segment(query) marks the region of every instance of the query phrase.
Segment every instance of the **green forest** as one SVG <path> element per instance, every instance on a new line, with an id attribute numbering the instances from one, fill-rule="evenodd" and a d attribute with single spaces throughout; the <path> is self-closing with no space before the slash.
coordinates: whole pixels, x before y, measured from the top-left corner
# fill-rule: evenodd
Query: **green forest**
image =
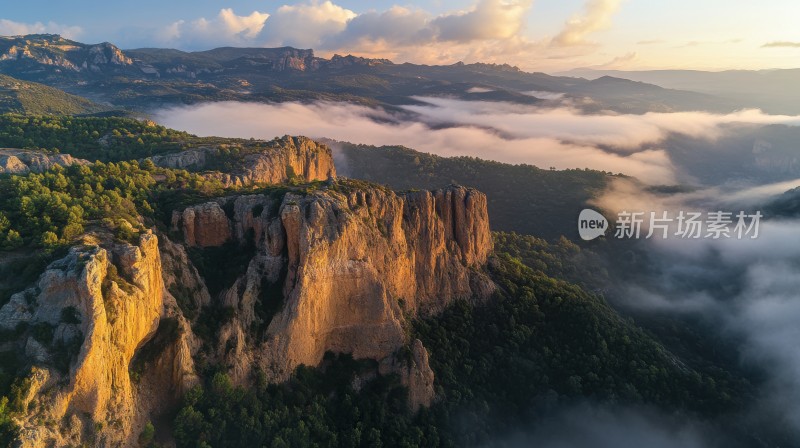
<path id="1" fill-rule="evenodd" d="M 0 113 L 34 114 L 38 115 L 49 114 L 80 114 L 95 113 L 104 111 L 108 108 L 81 97 L 69 94 L 57 89 L 42 84 L 25 81 L 0 74 Z"/>
<path id="2" fill-rule="evenodd" d="M 99 162 L 89 165 L 72 165 L 65 168 L 57 166 L 46 172 L 0 178 L 0 248 L 10 250 L 26 245 L 48 249 L 69 244 L 82 233 L 89 223 L 98 224 L 115 231 L 117 236 L 124 240 L 131 240 L 144 226 L 144 218 L 153 218 L 155 214 L 154 206 L 162 194 L 169 191 L 209 196 L 223 192 L 218 182 L 185 171 L 157 168 L 148 160 L 140 165 L 136 160 L 128 162 L 110 163 Z"/>
<path id="3" fill-rule="evenodd" d="M 557 408 L 584 399 L 632 405 L 648 404 L 666 409 L 677 409 L 713 423 L 715 417 L 743 407 L 753 392 L 749 383 L 720 371 L 705 371 L 677 365 L 663 347 L 629 321 L 622 318 L 600 298 L 587 293 L 578 286 L 537 273 L 507 253 L 498 253 L 492 265 L 492 278 L 501 287 L 489 305 L 476 307 L 463 301 L 455 303 L 438 316 L 413 322 L 413 337 L 420 338 L 428 349 L 436 380 L 437 403 L 417 413 L 410 412 L 405 403 L 405 392 L 395 377 L 377 377 L 358 390 L 352 387 L 355 378 L 373 375 L 377 366 L 372 361 L 356 361 L 347 356 L 328 354 L 320 369 L 299 367 L 288 384 L 268 385 L 261 379 L 254 389 L 235 388 L 225 374 L 210 375 L 211 381 L 189 393 L 175 421 L 175 437 L 179 447 L 297 446 L 354 447 L 480 446 L 490 444 L 493 439 Z"/>
<path id="4" fill-rule="evenodd" d="M 0 147 L 44 150 L 50 152 L 70 154 L 74 157 L 95 161 L 112 162 L 144 158 L 157 154 L 176 151 L 181 148 L 182 143 L 191 138 L 189 134 L 173 130 L 157 125 L 153 121 L 116 117 L 86 117 L 1 114 L 0 119 Z"/>

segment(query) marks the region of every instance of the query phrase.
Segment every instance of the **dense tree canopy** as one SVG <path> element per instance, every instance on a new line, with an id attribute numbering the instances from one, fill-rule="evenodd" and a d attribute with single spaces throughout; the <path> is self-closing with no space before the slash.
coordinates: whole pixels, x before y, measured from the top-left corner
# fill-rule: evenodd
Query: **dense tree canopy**
<path id="1" fill-rule="evenodd" d="M 121 161 L 144 158 L 156 154 L 175 151 L 181 148 L 181 142 L 191 138 L 189 134 L 169 129 L 149 121 L 115 117 L 89 117 L 47 116 L 4 114 L 0 117 L 0 147 L 35 149 L 64 153 L 92 161 Z"/>
<path id="2" fill-rule="evenodd" d="M 219 183 L 185 171 L 156 168 L 151 164 L 132 161 L 115 163 L 96 163 L 89 165 L 74 165 L 64 168 L 58 166 L 41 174 L 33 173 L 23 176 L 10 176 L 0 179 L 0 248 L 13 249 L 27 244 L 48 249 L 71 242 L 84 231 L 86 224 L 96 222 L 116 231 L 120 238 L 129 239 L 144 225 L 142 218 L 152 218 L 154 214 L 153 205 L 161 192 L 173 190 L 211 193 L 222 190 Z"/>
<path id="3" fill-rule="evenodd" d="M 429 352 L 439 400 L 432 408 L 413 415 L 404 405 L 404 392 L 392 377 L 378 377 L 360 390 L 352 389 L 353 379 L 375 370 L 369 362 L 356 362 L 346 357 L 328 357 L 321 369 L 299 368 L 289 384 L 268 386 L 261 384 L 253 390 L 233 388 L 225 375 L 218 374 L 206 387 L 190 393 L 175 422 L 175 434 L 180 446 L 349 446 L 482 446 L 498 435 L 543 416 L 554 407 L 583 399 L 632 404 L 649 404 L 669 409 L 680 409 L 708 419 L 740 407 L 750 394 L 748 383 L 718 372 L 704 372 L 676 363 L 672 355 L 640 329 L 614 312 L 602 299 L 587 293 L 578 286 L 535 272 L 510 255 L 501 252 L 492 263 L 492 275 L 500 290 L 489 305 L 477 307 L 458 301 L 440 315 L 415 322 L 412 333 L 423 341 Z"/>

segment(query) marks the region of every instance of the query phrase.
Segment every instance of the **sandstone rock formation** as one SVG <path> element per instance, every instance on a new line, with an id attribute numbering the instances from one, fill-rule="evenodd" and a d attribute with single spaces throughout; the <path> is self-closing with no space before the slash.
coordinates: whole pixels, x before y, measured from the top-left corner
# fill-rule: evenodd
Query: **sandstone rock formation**
<path id="1" fill-rule="evenodd" d="M 227 187 L 249 185 L 257 183 L 275 184 L 285 182 L 295 177 L 305 181 L 324 180 L 337 177 L 330 148 L 305 137 L 284 136 L 265 143 L 254 149 L 247 148 L 234 163 L 238 166 L 231 172 L 222 172 L 206 173 L 207 176 L 218 179 Z M 195 171 L 214 170 L 213 161 L 220 153 L 220 147 L 201 147 L 170 154 L 154 156 L 150 158 L 157 166 Z"/>
<path id="2" fill-rule="evenodd" d="M 326 351 L 350 353 L 357 358 L 372 358 L 400 373 L 404 383 L 411 388 L 412 406 L 426 405 L 432 398 L 432 376 L 422 344 L 407 340 L 404 328 L 407 316 L 432 314 L 456 299 L 486 298 L 494 286 L 480 270 L 492 249 L 485 195 L 469 188 L 454 187 L 434 192 L 417 192 L 399 195 L 378 187 L 360 188 L 340 188 L 334 182 L 329 189 L 306 194 L 287 193 L 281 198 L 264 195 L 251 195 L 219 200 L 234 212 L 224 225 L 218 201 L 199 205 L 173 214 L 174 231 L 181 231 L 189 246 L 206 247 L 224 244 L 220 235 L 229 234 L 233 240 L 245 245 L 245 235 L 250 235 L 257 250 L 244 275 L 214 299 L 235 310 L 234 318 L 220 330 L 218 356 L 230 369 L 235 381 L 246 382 L 254 367 L 269 373 L 274 380 L 285 380 L 298 364 L 318 365 Z M 413 342 L 414 350 L 413 362 L 403 366 L 393 357 L 397 351 Z M 276 302 L 280 311 L 265 322 L 256 310 Z M 266 327 L 265 338 L 256 344 L 249 341 L 252 327 Z"/>
<path id="3" fill-rule="evenodd" d="M 188 149 L 175 153 L 153 156 L 149 158 L 157 166 L 167 168 L 191 170 L 201 170 L 205 168 L 207 154 L 217 154 L 218 148 L 202 147 Z"/>
<path id="4" fill-rule="evenodd" d="M 105 43 L 89 45 L 76 42 L 54 35 L 38 34 L 40 35 L 16 36 L 5 36 L 0 39 L 0 61 L 5 60 L 29 59 L 39 64 L 73 72 L 87 71 L 98 72 L 131 65 L 135 62 L 124 54 L 122 50 L 110 43 Z"/>
<path id="5" fill-rule="evenodd" d="M 24 174 L 30 172 L 43 172 L 57 165 L 64 166 L 68 166 L 74 164 L 84 165 L 89 163 L 88 161 L 81 159 L 74 158 L 68 154 L 50 154 L 38 151 L 18 149 L 0 148 L 0 174 Z"/>
<path id="6" fill-rule="evenodd" d="M 18 334 L 10 344 L 31 363 L 24 400 L 27 410 L 20 419 L 22 447 L 80 445 L 133 446 L 146 422 L 167 420 L 186 392 L 200 382 L 194 362 L 222 366 L 237 384 L 249 384 L 260 371 L 273 381 L 285 381 L 299 364 L 318 366 L 328 350 L 378 361 L 375 374 L 397 374 L 409 391 L 409 405 L 414 409 L 432 404 L 434 377 L 423 342 L 408 337 L 409 318 L 434 314 L 456 299 L 485 300 L 495 287 L 482 270 L 492 249 L 485 196 L 476 190 L 460 187 L 400 194 L 379 187 L 356 182 L 331 180 L 315 189 L 294 188 L 273 189 L 271 194 L 249 194 L 223 198 L 174 211 L 170 235 L 144 233 L 137 245 L 115 242 L 108 234 L 91 235 L 46 269 L 35 285 L 15 295 L 0 310 L 0 330 Z M 208 276 L 230 261 L 214 258 L 199 271 L 196 256 L 231 247 L 242 269 L 211 292 Z M 217 323 L 212 335 L 196 326 L 203 315 Z"/>
<path id="7" fill-rule="evenodd" d="M 21 422 L 21 446 L 63 446 L 93 439 L 98 446 L 131 445 L 152 411 L 169 403 L 169 395 L 162 395 L 156 400 L 141 400 L 138 385 L 131 380 L 131 362 L 134 356 L 155 333 L 165 313 L 165 295 L 157 236 L 147 232 L 141 236 L 138 246 L 123 244 L 105 244 L 88 236 L 84 244 L 72 248 L 66 257 L 51 264 L 33 287 L 14 295 L 0 311 L 0 328 L 7 331 L 48 328 L 52 331 L 25 331 L 16 343 L 34 364 L 24 405 L 28 408 Z M 172 400 L 177 400 L 196 380 L 187 340 L 179 337 L 157 357 L 158 363 L 150 375 L 158 376 L 163 370 L 169 373 L 167 388 L 175 391 Z M 57 422 L 68 421 L 67 427 L 61 428 L 59 424 L 43 425 L 45 421 Z M 65 353 L 75 356 L 59 364 L 58 359 Z M 160 383 L 154 382 L 147 387 L 157 387 Z"/>
<path id="8" fill-rule="evenodd" d="M 213 246 L 220 246 L 230 239 L 231 235 L 231 228 L 230 223 L 224 211 L 217 202 L 210 202 L 185 209 L 181 214 L 173 214 L 172 222 L 176 229 L 180 222 L 180 228 L 183 232 L 186 243 L 190 246 L 208 247 Z"/>

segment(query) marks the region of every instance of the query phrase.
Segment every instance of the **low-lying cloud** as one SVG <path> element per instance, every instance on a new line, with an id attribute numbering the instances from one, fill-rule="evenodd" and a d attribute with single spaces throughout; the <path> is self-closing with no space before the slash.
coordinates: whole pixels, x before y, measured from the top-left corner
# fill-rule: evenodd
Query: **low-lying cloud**
<path id="1" fill-rule="evenodd" d="M 569 168 L 591 168 L 619 172 L 631 173 L 662 183 L 673 182 L 672 167 L 665 153 L 659 150 L 648 150 L 627 154 L 615 154 L 587 144 L 563 142 L 556 137 L 527 133 L 507 135 L 490 126 L 494 114 L 503 114 L 501 110 L 484 110 L 485 127 L 468 122 L 450 126 L 435 127 L 422 121 L 407 120 L 378 109 L 341 103 L 321 103 L 309 104 L 290 103 L 270 104 L 214 103 L 194 107 L 171 109 L 158 114 L 159 120 L 168 126 L 203 135 L 268 138 L 285 134 L 299 134 L 317 138 L 321 137 L 372 145 L 401 145 L 444 156 L 470 156 L 510 163 L 528 163 L 544 167 Z"/>
<path id="2" fill-rule="evenodd" d="M 422 104 L 405 106 L 406 114 L 396 114 L 380 109 L 346 103 L 321 102 L 308 104 L 292 103 L 269 104 L 224 102 L 169 109 L 158 113 L 159 120 L 169 126 L 201 135 L 216 135 L 228 137 L 253 137 L 269 139 L 277 135 L 294 134 L 374 145 L 401 145 L 444 156 L 470 156 L 517 164 L 533 164 L 543 168 L 589 168 L 630 175 L 650 184 L 669 184 L 693 179 L 671 160 L 669 152 L 660 145 L 670 134 L 681 134 L 700 139 L 713 139 L 724 133 L 724 126 L 733 123 L 772 123 L 799 124 L 798 117 L 766 115 L 758 111 L 744 111 L 726 115 L 702 113 L 650 113 L 642 115 L 585 115 L 568 108 L 541 108 L 507 103 L 468 101 L 439 98 L 417 98 Z"/>
<path id="3" fill-rule="evenodd" d="M 792 433 L 794 437 L 800 437 L 800 354 L 795 345 L 800 337 L 800 219 L 762 220 L 757 239 L 657 239 L 641 241 L 650 261 L 648 270 L 636 279 L 625 282 L 618 288 L 616 302 L 639 312 L 674 313 L 678 315 L 701 317 L 716 324 L 703 329 L 724 340 L 739 340 L 737 351 L 741 365 L 750 370 L 760 370 L 766 379 L 745 419 L 752 425 Z M 758 208 L 777 194 L 800 185 L 800 179 L 734 191 L 724 186 L 714 186 L 704 190 L 672 195 L 653 194 L 643 189 L 641 184 L 621 179 L 615 181 L 595 204 L 613 216 L 620 211 L 670 211 L 673 217 L 678 210 L 697 211 L 727 210 L 738 211 L 737 204 Z"/>
<path id="4" fill-rule="evenodd" d="M 651 409 L 642 409 L 595 405 L 587 403 L 577 405 L 562 409 L 543 419 L 527 431 L 520 431 L 501 440 L 495 440 L 492 446 L 558 448 L 622 448 L 637 447 L 660 448 L 704 448 L 722 445 L 717 434 L 712 441 L 708 435 L 709 429 L 693 422 L 664 415 Z M 735 446 L 726 443 L 724 446 Z"/>

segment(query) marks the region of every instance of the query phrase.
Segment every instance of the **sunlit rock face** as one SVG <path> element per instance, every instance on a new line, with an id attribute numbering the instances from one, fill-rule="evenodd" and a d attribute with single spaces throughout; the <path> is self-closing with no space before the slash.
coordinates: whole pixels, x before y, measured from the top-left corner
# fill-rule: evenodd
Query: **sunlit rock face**
<path id="1" fill-rule="evenodd" d="M 460 187 L 400 194 L 375 185 L 331 180 L 308 190 L 287 188 L 268 194 L 236 195 L 176 210 L 168 233 L 143 233 L 136 244 L 120 242 L 103 233 L 88 234 L 63 257 L 49 265 L 33 286 L 14 295 L 0 311 L 0 329 L 18 334 L 3 347 L 14 349 L 33 366 L 26 380 L 23 412 L 19 418 L 21 447 L 82 445 L 132 446 L 147 422 L 170 415 L 185 393 L 200 382 L 194 362 L 222 366 L 237 384 L 249 385 L 259 371 L 275 382 L 285 381 L 298 365 L 318 366 L 328 350 L 376 360 L 378 374 L 397 374 L 409 391 L 409 406 L 414 409 L 429 405 L 434 398 L 434 377 L 424 345 L 408 335 L 409 318 L 434 314 L 456 299 L 479 301 L 489 297 L 495 287 L 483 271 L 492 247 L 485 196 L 476 190 Z M 203 273 L 195 267 L 197 257 L 215 250 L 232 252 L 243 269 L 222 279 L 223 285 L 211 288 L 208 276 L 231 260 L 211 258 Z M 199 313 L 223 309 L 226 316 L 212 315 L 218 326 L 211 335 L 197 333 Z M 45 339 L 37 329 L 52 328 Z"/>
<path id="2" fill-rule="evenodd" d="M 155 397 L 142 392 L 142 388 L 134 380 L 130 369 L 135 355 L 156 332 L 166 314 L 165 307 L 173 300 L 165 293 L 158 239 L 152 232 L 141 235 L 137 245 L 110 243 L 103 237 L 87 236 L 81 245 L 73 247 L 65 257 L 52 263 L 33 287 L 14 295 L 0 311 L 0 328 L 7 331 L 50 328 L 45 339 L 40 332 L 23 332 L 19 340 L 14 342 L 33 364 L 24 402 L 26 411 L 21 419 L 21 446 L 65 446 L 93 440 L 100 446 L 127 445 L 145 423 L 150 411 L 176 403 L 180 395 L 197 382 L 187 338 L 177 337 L 157 356 L 149 373 L 153 383 L 147 386 L 146 392 L 162 388 L 173 392 Z M 67 422 L 66 426 L 41 424 L 45 421 Z M 178 318 L 177 325 L 186 324 Z"/>
<path id="3" fill-rule="evenodd" d="M 17 149 L 0 148 L 0 174 L 25 174 L 31 172 L 39 173 L 50 169 L 57 165 L 62 167 L 75 164 L 84 165 L 89 164 L 86 160 L 74 158 L 68 154 L 51 154 L 38 151 Z"/>
<path id="4" fill-rule="evenodd" d="M 243 245 L 248 238 L 257 249 L 244 274 L 215 299 L 235 311 L 233 319 L 220 330 L 218 355 L 237 381 L 245 382 L 254 368 L 269 373 L 274 380 L 285 380 L 297 365 L 318 365 L 326 351 L 350 353 L 357 358 L 373 358 L 401 373 L 404 382 L 412 388 L 413 405 L 428 404 L 432 396 L 432 378 L 424 346 L 408 340 L 403 329 L 407 316 L 430 315 L 457 299 L 479 300 L 488 297 L 495 287 L 481 271 L 492 248 L 485 196 L 476 190 L 458 187 L 432 192 L 422 191 L 402 195 L 377 187 L 342 189 L 333 184 L 328 189 L 306 194 L 287 193 L 282 197 L 246 195 L 191 207 L 173 216 L 173 230 L 182 234 L 186 245 L 200 247 L 218 246 L 232 241 Z M 391 360 L 397 350 L 408 344 L 415 346 L 412 364 L 406 365 Z M 271 301 L 278 301 L 277 312 L 265 322 L 257 311 Z M 266 328 L 264 337 L 254 345 L 247 336 L 253 326 Z M 223 207 L 233 211 L 224 223 L 219 212 Z"/>
<path id="5" fill-rule="evenodd" d="M 295 178 L 305 181 L 326 180 L 337 176 L 330 147 L 305 137 L 296 137 L 287 136 L 265 143 L 257 149 L 242 156 L 234 170 L 204 174 L 205 176 L 219 180 L 225 187 L 259 184 L 276 184 L 285 182 Z M 150 158 L 157 166 L 198 171 L 214 168 L 211 162 L 220 152 L 219 147 L 201 147 L 170 154 L 154 156 Z"/>

